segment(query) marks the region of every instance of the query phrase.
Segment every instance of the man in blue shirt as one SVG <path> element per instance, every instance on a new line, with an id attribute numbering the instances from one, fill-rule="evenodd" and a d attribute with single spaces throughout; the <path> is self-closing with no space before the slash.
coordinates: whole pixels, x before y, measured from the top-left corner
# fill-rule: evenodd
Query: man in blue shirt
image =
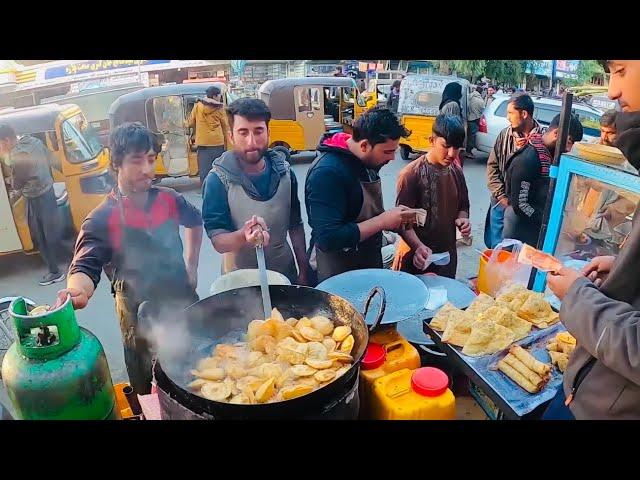
<path id="1" fill-rule="evenodd" d="M 269 137 L 268 125 L 272 115 L 265 103 L 258 99 L 242 98 L 233 102 L 227 109 L 230 128 L 230 142 L 234 147 L 214 161 L 210 174 L 206 177 L 203 188 L 203 217 L 205 228 L 216 251 L 223 254 L 222 274 L 238 269 L 257 269 L 255 243 L 262 234 L 267 269 L 282 273 L 294 284 L 306 285 L 308 264 L 305 247 L 305 237 L 300 210 L 297 181 L 284 152 L 268 149 Z M 293 253 L 287 241 L 287 233 L 290 237 Z"/>

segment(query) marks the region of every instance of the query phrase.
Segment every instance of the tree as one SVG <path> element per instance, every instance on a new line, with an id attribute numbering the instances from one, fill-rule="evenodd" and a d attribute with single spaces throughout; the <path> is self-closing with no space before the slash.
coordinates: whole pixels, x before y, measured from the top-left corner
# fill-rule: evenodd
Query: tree
<path id="1" fill-rule="evenodd" d="M 439 70 L 441 74 L 447 74 L 455 72 L 458 76 L 470 77 L 472 82 L 476 79 L 483 76 L 489 77 L 495 83 L 511 85 L 521 84 L 527 68 L 534 68 L 540 64 L 541 60 L 430 60 Z"/>
<path id="2" fill-rule="evenodd" d="M 594 75 L 605 73 L 602 67 L 597 60 L 580 60 L 576 72 L 577 78 L 575 79 L 567 78 L 563 79 L 563 83 L 567 84 L 569 86 L 581 85 L 590 82 Z"/>

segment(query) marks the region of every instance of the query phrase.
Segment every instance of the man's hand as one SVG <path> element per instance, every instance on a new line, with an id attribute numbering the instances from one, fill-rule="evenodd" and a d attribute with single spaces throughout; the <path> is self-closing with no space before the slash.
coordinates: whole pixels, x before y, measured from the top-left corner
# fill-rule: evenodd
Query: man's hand
<path id="1" fill-rule="evenodd" d="M 560 300 L 563 300 L 571 286 L 578 278 L 583 277 L 582 273 L 576 270 L 564 267 L 559 272 L 555 273 L 549 272 L 547 276 L 547 285 Z"/>
<path id="2" fill-rule="evenodd" d="M 56 302 L 52 308 L 53 309 L 57 308 L 64 304 L 66 300 L 68 295 L 71 295 L 72 304 L 75 310 L 83 309 L 88 303 L 89 298 L 87 294 L 84 290 L 77 288 L 68 288 L 58 291 Z"/>
<path id="3" fill-rule="evenodd" d="M 527 137 L 515 137 L 515 144 L 518 150 L 519 149 L 521 148 L 527 143 L 528 139 Z"/>
<path id="4" fill-rule="evenodd" d="M 264 246 L 268 246 L 270 237 L 268 232 L 268 228 L 264 219 L 255 215 L 253 215 L 251 219 L 245 222 L 243 229 L 245 240 L 249 245 L 256 246 L 260 244 Z"/>
<path id="5" fill-rule="evenodd" d="M 582 273 L 597 286 L 599 287 L 607 277 L 613 267 L 616 257 L 614 256 L 599 256 L 592 259 L 590 263 L 586 266 L 584 268 Z"/>
<path id="6" fill-rule="evenodd" d="M 188 278 L 189 283 L 194 289 L 194 291 L 197 287 L 198 280 L 198 276 L 197 265 L 190 265 L 186 264 L 186 270 Z"/>
<path id="7" fill-rule="evenodd" d="M 403 223 L 401 212 L 408 210 L 408 207 L 401 205 L 386 211 L 379 215 L 381 226 L 381 230 L 387 230 L 394 231 L 399 229 Z"/>
<path id="8" fill-rule="evenodd" d="M 462 235 L 464 238 L 468 238 L 470 236 L 471 232 L 471 227 L 470 220 L 467 218 L 458 218 L 455 222 L 455 224 L 460 231 Z"/>
<path id="9" fill-rule="evenodd" d="M 509 201 L 508 201 L 507 197 L 502 197 L 499 201 L 498 199 L 498 204 L 499 204 L 504 208 L 506 209 L 509 205 Z"/>
<path id="10" fill-rule="evenodd" d="M 429 257 L 432 253 L 431 249 L 423 244 L 422 243 L 415 251 L 413 258 L 413 264 L 415 268 L 421 271 L 425 270 L 427 267 L 427 262 Z"/>

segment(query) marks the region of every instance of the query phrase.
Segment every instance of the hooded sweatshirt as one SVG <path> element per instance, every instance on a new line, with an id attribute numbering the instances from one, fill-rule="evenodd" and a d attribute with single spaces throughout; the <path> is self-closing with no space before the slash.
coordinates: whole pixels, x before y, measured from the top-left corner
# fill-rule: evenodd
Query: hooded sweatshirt
<path id="1" fill-rule="evenodd" d="M 189 118 L 187 125 L 189 127 L 195 128 L 195 144 L 198 146 L 219 146 L 226 145 L 226 140 L 229 130 L 229 126 L 227 116 L 222 104 L 206 97 L 194 105 Z"/>
<path id="2" fill-rule="evenodd" d="M 233 150 L 224 153 L 213 162 L 212 170 L 206 178 L 203 187 L 203 204 L 202 213 L 205 228 L 209 237 L 212 238 L 222 233 L 229 233 L 237 230 L 242 225 L 235 225 L 232 219 L 228 201 L 227 186 L 232 183 L 241 185 L 248 196 L 254 200 L 263 201 L 268 201 L 276 194 L 282 176 L 289 172 L 291 181 L 291 209 L 289 213 L 289 227 L 292 228 L 302 224 L 300 204 L 298 197 L 298 185 L 297 180 L 286 159 L 285 153 L 277 150 L 267 150 L 264 156 L 266 164 L 264 171 L 256 175 L 247 175 L 241 168 Z"/>
<path id="3" fill-rule="evenodd" d="M 312 229 L 311 243 L 326 252 L 356 247 L 360 241 L 360 233 L 356 222 L 364 201 L 360 182 L 377 181 L 380 177 L 376 171 L 366 168 L 362 162 L 348 150 L 347 141 L 352 135 L 342 133 L 324 134 L 317 149 L 321 154 L 308 171 L 305 184 L 305 200 L 309 223 Z"/>
<path id="4" fill-rule="evenodd" d="M 25 198 L 36 198 L 47 192 L 53 185 L 53 179 L 51 173 L 51 167 L 49 161 L 49 152 L 43 143 L 38 139 L 29 135 L 25 135 L 19 139 L 9 156 L 9 163 L 11 167 L 12 175 L 12 187 L 14 190 L 21 191 Z"/>
<path id="5" fill-rule="evenodd" d="M 599 288 L 583 276 L 575 281 L 562 301 L 560 319 L 577 341 L 576 348 L 570 357 L 564 376 L 564 394 L 571 401 L 569 406 L 576 419 L 640 419 L 640 344 L 638 340 L 640 332 L 640 283 L 637 272 L 640 255 L 640 214 L 636 208 L 632 229 L 608 276 Z M 616 120 L 618 135 L 616 145 L 635 168 L 640 168 L 640 112 L 620 112 Z"/>

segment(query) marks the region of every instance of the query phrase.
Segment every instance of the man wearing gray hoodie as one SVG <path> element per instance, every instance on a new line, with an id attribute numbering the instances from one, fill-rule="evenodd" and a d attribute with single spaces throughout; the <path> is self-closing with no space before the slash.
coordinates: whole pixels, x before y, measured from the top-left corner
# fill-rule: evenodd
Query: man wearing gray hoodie
<path id="1" fill-rule="evenodd" d="M 214 248 L 223 255 L 222 274 L 238 269 L 256 269 L 257 265 L 255 243 L 262 238 L 267 269 L 282 273 L 294 284 L 306 285 L 308 268 L 304 231 L 299 200 L 297 179 L 287 160 L 285 153 L 277 149 L 269 149 L 269 133 L 268 126 L 271 114 L 265 103 L 259 99 L 242 98 L 233 102 L 228 108 L 230 129 L 229 142 L 234 147 L 215 160 L 211 171 L 206 178 L 203 187 L 203 217 L 205 228 Z M 292 251 L 287 240 L 287 233 L 291 240 Z"/>
<path id="2" fill-rule="evenodd" d="M 618 256 L 597 256 L 580 272 L 566 267 L 547 277 L 548 286 L 562 301 L 560 319 L 577 341 L 577 345 L 570 357 L 564 376 L 564 385 L 545 414 L 545 418 L 608 419 L 640 419 L 640 283 L 638 275 L 638 263 L 640 259 L 640 215 L 636 207 L 632 228 Z M 602 62 L 610 73 L 609 98 L 618 101 L 622 111 L 617 113 L 616 122 L 617 137 L 615 144 L 636 169 L 640 169 L 640 60 L 611 60 Z"/>
<path id="3" fill-rule="evenodd" d="M 44 144 L 38 139 L 29 135 L 22 136 L 19 140 L 11 126 L 4 124 L 0 126 L 0 152 L 11 169 L 12 197 L 23 195 L 26 201 L 28 225 L 33 240 L 49 270 L 38 283 L 43 286 L 64 280 L 65 276 L 64 271 L 60 270 L 57 264 L 60 234 L 60 223 L 49 160 L 49 153 Z"/>

